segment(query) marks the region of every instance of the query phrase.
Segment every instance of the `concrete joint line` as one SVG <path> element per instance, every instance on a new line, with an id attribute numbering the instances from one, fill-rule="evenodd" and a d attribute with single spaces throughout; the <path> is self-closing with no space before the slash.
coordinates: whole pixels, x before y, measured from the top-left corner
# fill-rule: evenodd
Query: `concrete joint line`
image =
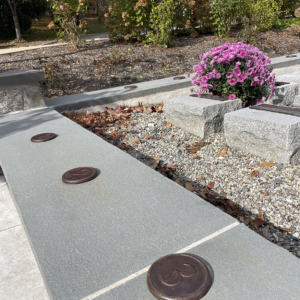
<path id="1" fill-rule="evenodd" d="M 145 273 L 149 270 L 150 266 L 148 266 L 144 268 L 108 286 L 82 299 L 83 300 L 92 300 L 99 296 L 104 294 L 109 291 L 116 288 L 125 283 Z M 199 245 L 217 236 L 222 234 L 227 231 L 235 227 L 240 224 L 239 222 L 235 222 L 223 228 L 198 241 L 193 243 L 186 247 L 176 252 L 177 253 L 179 253 L 186 252 Z"/>

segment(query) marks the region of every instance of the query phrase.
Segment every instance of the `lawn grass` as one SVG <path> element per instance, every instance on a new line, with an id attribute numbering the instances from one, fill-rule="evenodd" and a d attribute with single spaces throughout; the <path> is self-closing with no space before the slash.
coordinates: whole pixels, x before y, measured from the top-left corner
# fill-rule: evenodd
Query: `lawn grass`
<path id="1" fill-rule="evenodd" d="M 21 47 L 33 45 L 38 45 L 50 41 L 57 39 L 57 28 L 51 29 L 47 27 L 52 20 L 50 16 L 44 16 L 39 19 L 34 20 L 31 29 L 25 35 L 24 33 L 22 37 L 26 42 L 19 43 L 14 41 L 11 44 L 11 40 L 0 41 L 0 45 L 5 46 L 5 45 L 10 46 L 10 42 L 12 47 Z M 87 29 L 87 34 L 92 34 L 105 32 L 107 31 L 104 25 L 100 24 L 96 16 L 88 16 L 84 19 L 87 21 L 86 31 Z"/>

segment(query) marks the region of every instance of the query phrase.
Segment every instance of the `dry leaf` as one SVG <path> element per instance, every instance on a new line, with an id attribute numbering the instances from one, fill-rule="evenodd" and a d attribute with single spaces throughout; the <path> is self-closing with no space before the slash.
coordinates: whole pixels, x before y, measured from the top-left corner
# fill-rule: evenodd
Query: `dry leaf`
<path id="1" fill-rule="evenodd" d="M 227 145 L 224 149 L 219 152 L 218 157 L 222 157 L 226 154 L 228 150 L 228 146 Z"/>
<path id="2" fill-rule="evenodd" d="M 254 220 L 250 219 L 251 224 L 252 224 L 257 230 L 259 226 L 264 224 L 265 222 L 265 221 L 259 218 L 257 218 Z"/>
<path id="3" fill-rule="evenodd" d="M 264 196 L 269 196 L 270 194 L 266 191 L 264 194 Z"/>
<path id="4" fill-rule="evenodd" d="M 139 144 L 139 139 L 137 139 L 135 140 L 131 142 L 130 141 L 130 145 L 134 145 L 135 143 Z"/>
<path id="5" fill-rule="evenodd" d="M 222 190 L 221 189 L 221 193 L 226 196 L 228 195 Z"/>
<path id="6" fill-rule="evenodd" d="M 257 177 L 258 175 L 258 171 L 254 170 L 256 171 L 252 171 L 251 176 L 253 177 Z"/>
<path id="7" fill-rule="evenodd" d="M 211 182 L 205 186 L 209 189 L 213 189 L 215 183 L 213 182 Z"/>
<path id="8" fill-rule="evenodd" d="M 259 212 L 260 219 L 261 218 L 264 222 L 264 218 L 262 212 Z"/>
<path id="9" fill-rule="evenodd" d="M 267 168 L 271 167 L 276 165 L 276 163 L 269 162 L 266 162 L 259 164 L 260 167 Z"/>
<path id="10" fill-rule="evenodd" d="M 152 113 L 152 109 L 147 106 L 144 106 L 143 109 L 143 113 L 149 114 Z"/>
<path id="11" fill-rule="evenodd" d="M 288 228 L 284 228 L 280 227 L 281 230 L 288 232 L 292 232 L 293 230 Z"/>
<path id="12" fill-rule="evenodd" d="M 181 183 L 178 177 L 175 181 L 177 184 L 181 185 Z"/>
<path id="13" fill-rule="evenodd" d="M 185 186 L 185 188 L 192 192 L 193 190 L 194 192 L 194 189 L 191 183 L 189 182 L 187 182 Z"/>
<path id="14" fill-rule="evenodd" d="M 168 129 L 173 125 L 170 123 L 168 123 L 166 126 L 167 130 Z"/>
<path id="15" fill-rule="evenodd" d="M 198 177 L 197 180 L 200 181 L 204 180 L 206 178 L 204 177 Z"/>
<path id="16" fill-rule="evenodd" d="M 153 160 L 149 163 L 148 164 L 149 167 L 155 170 L 159 163 L 159 159 L 157 160 Z"/>

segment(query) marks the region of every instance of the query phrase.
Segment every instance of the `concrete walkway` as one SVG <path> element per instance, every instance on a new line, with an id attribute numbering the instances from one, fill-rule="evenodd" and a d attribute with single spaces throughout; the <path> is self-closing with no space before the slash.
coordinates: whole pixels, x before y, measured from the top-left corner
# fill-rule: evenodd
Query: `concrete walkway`
<path id="1" fill-rule="evenodd" d="M 0 55 L 3 55 L 7 54 L 20 52 L 38 49 L 49 47 L 54 47 L 68 44 L 66 43 L 59 43 L 55 41 L 53 41 L 43 44 L 34 46 L 22 47 L 12 48 L 0 49 Z M 84 39 L 88 42 L 94 39 L 95 40 L 104 40 L 108 39 L 107 33 L 99 33 L 95 34 L 91 34 L 83 36 Z"/>
<path id="2" fill-rule="evenodd" d="M 161 256 L 177 252 L 185 252 L 200 256 L 208 265 L 214 280 L 213 286 L 204 299 L 209 300 L 250 300 L 254 299 L 275 300 L 298 300 L 300 292 L 300 260 L 281 248 L 269 242 L 217 208 L 78 125 L 49 108 L 0 116 L 0 161 L 17 206 L 47 287 L 50 299 L 59 300 L 155 300 L 147 288 L 145 277 L 150 265 Z M 79 166 L 92 166 L 98 169 L 98 176 L 92 181 L 78 185 L 63 184 L 61 177 L 64 172 Z M 13 281 L 15 269 L 11 266 L 23 252 L 15 252 L 14 258 L 4 259 L 4 278 L 12 277 L 11 282 L 5 281 L 12 289 L 18 289 L 18 282 Z M 30 137 L 41 132 L 53 132 L 57 134 L 56 138 L 46 143 L 30 143 Z M 41 283 L 38 288 L 28 282 L 29 289 L 24 289 L 28 300 L 36 290 L 43 296 L 31 299 L 41 299 L 46 296 Z M 17 247 L 3 234 L 3 249 L 13 249 Z M 4 258 L 13 250 L 2 250 Z M 20 225 L 12 221 L 6 228 Z M 35 266 L 31 272 L 38 276 Z M 23 275 L 23 266 L 17 271 Z M 4 290 L 12 299 L 21 299 L 11 297 L 8 291 Z"/>
<path id="3" fill-rule="evenodd" d="M 12 197 L 8 186 L 3 175 L 0 178 L 0 300 L 49 300 L 48 294 L 45 287 L 43 280 L 32 251 L 23 226 Z"/>

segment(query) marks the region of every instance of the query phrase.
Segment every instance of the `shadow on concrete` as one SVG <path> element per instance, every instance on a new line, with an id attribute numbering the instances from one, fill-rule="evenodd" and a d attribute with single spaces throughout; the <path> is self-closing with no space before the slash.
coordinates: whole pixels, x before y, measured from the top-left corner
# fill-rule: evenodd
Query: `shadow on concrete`
<path id="1" fill-rule="evenodd" d="M 0 116 L 0 139 L 7 136 L 27 130 L 27 129 L 35 127 L 48 122 L 57 119 L 65 117 L 59 114 L 54 114 L 52 109 L 48 108 L 42 108 L 44 109 L 39 109 L 28 111 L 17 113 L 4 115 Z"/>

